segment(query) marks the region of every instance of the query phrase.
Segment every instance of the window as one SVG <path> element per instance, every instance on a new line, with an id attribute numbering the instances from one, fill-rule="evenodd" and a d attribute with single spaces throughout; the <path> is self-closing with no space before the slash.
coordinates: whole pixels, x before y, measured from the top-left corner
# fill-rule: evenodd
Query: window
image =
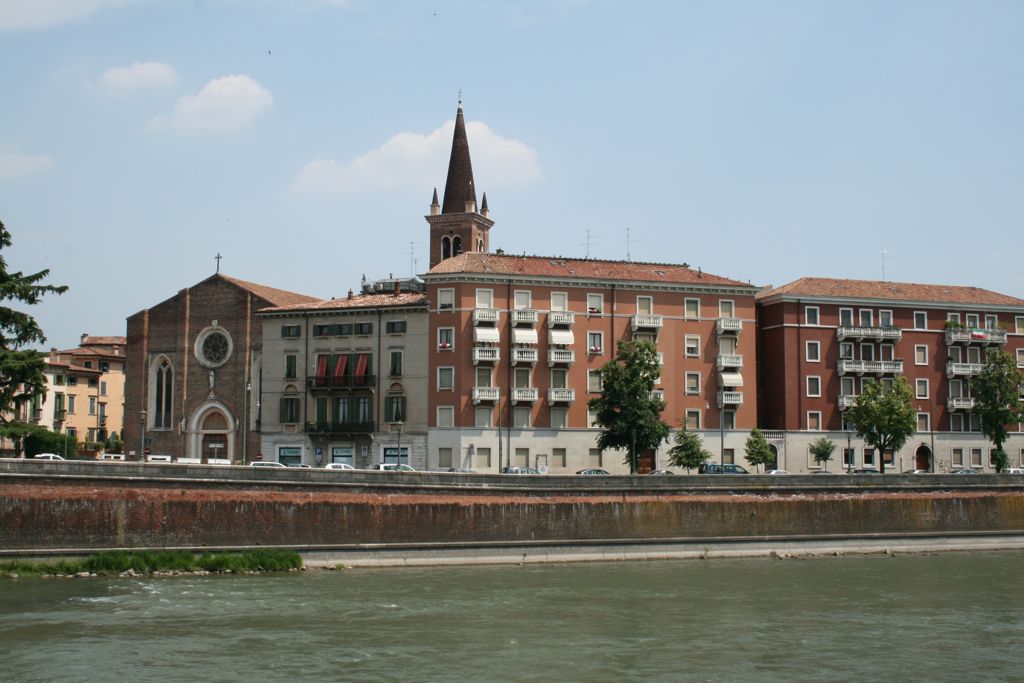
<path id="1" fill-rule="evenodd" d="M 527 367 L 527 368 L 518 367 L 514 369 L 513 375 L 514 387 L 517 388 L 531 388 L 531 369 Z"/>
<path id="2" fill-rule="evenodd" d="M 530 462 L 529 453 L 529 448 L 515 448 L 515 464 L 519 466 L 529 466 Z"/>
<path id="3" fill-rule="evenodd" d="M 369 322 L 365 322 L 361 323 L 356 323 L 354 326 L 355 330 L 354 331 L 356 335 L 368 335 L 372 334 L 373 324 Z"/>
<path id="4" fill-rule="evenodd" d="M 550 427 L 553 429 L 563 429 L 567 427 L 567 408 L 563 407 L 550 407 Z"/>
<path id="5" fill-rule="evenodd" d="M 1019 368 L 1024 368 L 1024 348 L 1018 348 L 1016 351 L 1016 363 Z"/>
<path id="6" fill-rule="evenodd" d="M 701 376 L 699 372 L 685 372 L 685 393 L 688 395 L 700 395 L 700 380 Z"/>
<path id="7" fill-rule="evenodd" d="M 65 376 L 57 374 L 58 375 L 54 375 L 54 379 L 53 383 L 57 386 L 65 386 Z"/>
<path id="8" fill-rule="evenodd" d="M 966 323 L 967 327 L 974 328 L 978 328 L 980 318 L 978 314 L 966 314 Z"/>
<path id="9" fill-rule="evenodd" d="M 453 451 L 451 447 L 439 447 L 438 452 L 438 466 L 441 468 L 451 468 L 453 465 L 452 461 Z"/>
<path id="10" fill-rule="evenodd" d="M 407 321 L 402 320 L 400 321 L 390 321 L 386 322 L 386 332 L 389 334 L 394 334 L 405 333 L 407 330 Z"/>
<path id="11" fill-rule="evenodd" d="M 735 317 L 735 308 L 734 301 L 730 300 L 719 300 L 719 316 L 722 318 L 730 318 Z"/>
<path id="12" fill-rule="evenodd" d="M 106 396 L 107 394 L 107 382 L 105 381 L 100 381 L 99 392 L 100 396 Z"/>
<path id="13" fill-rule="evenodd" d="M 875 358 L 875 348 L 873 344 L 869 343 L 862 343 L 860 346 L 861 360 L 866 361 L 873 361 Z"/>
<path id="14" fill-rule="evenodd" d="M 701 427 L 701 414 L 699 410 L 687 410 L 685 416 L 685 426 L 687 430 L 699 430 Z"/>
<path id="15" fill-rule="evenodd" d="M 564 292 L 551 292 L 551 302 L 550 300 L 551 311 L 563 312 L 568 311 L 568 295 Z"/>
<path id="16" fill-rule="evenodd" d="M 735 425 L 736 410 L 724 410 L 723 413 L 723 428 L 727 430 L 733 430 L 736 428 Z"/>
<path id="17" fill-rule="evenodd" d="M 588 335 L 587 349 L 590 354 L 599 354 L 603 353 L 603 332 L 596 332 L 590 331 Z"/>
<path id="18" fill-rule="evenodd" d="M 493 290 L 489 289 L 476 289 L 475 298 L 476 304 L 476 308 L 487 309 L 493 308 Z"/>
<path id="19" fill-rule="evenodd" d="M 848 469 L 855 466 L 855 448 L 842 448 L 842 461 L 843 467 Z"/>
<path id="20" fill-rule="evenodd" d="M 816 306 L 805 306 L 805 325 L 819 325 L 819 308 Z"/>
<path id="21" fill-rule="evenodd" d="M 85 368 L 87 368 L 91 369 L 93 366 L 92 361 L 84 361 L 83 365 L 84 365 Z"/>
<path id="22" fill-rule="evenodd" d="M 982 462 L 983 448 L 970 448 L 971 466 L 974 467 L 982 467 Z"/>
<path id="23" fill-rule="evenodd" d="M 964 448 L 951 448 L 951 462 L 954 467 L 964 467 Z"/>
<path id="24" fill-rule="evenodd" d="M 653 313 L 653 297 L 649 296 L 637 296 L 636 300 L 637 302 L 637 315 L 649 315 Z"/>
<path id="25" fill-rule="evenodd" d="M 104 361 L 100 361 L 99 366 L 100 371 L 104 373 L 109 372 L 110 369 L 109 362 Z"/>
<path id="26" fill-rule="evenodd" d="M 879 318 L 879 325 L 884 328 L 889 328 L 893 327 L 893 314 L 891 310 L 879 310 L 878 314 Z"/>
<path id="27" fill-rule="evenodd" d="M 956 312 L 947 312 L 946 321 L 958 324 L 960 323 L 960 313 Z"/>
<path id="28" fill-rule="evenodd" d="M 1015 316 L 1015 333 L 1020 334 L 1024 334 L 1024 316 Z"/>
<path id="29" fill-rule="evenodd" d="M 839 344 L 839 355 L 840 359 L 848 360 L 852 360 L 854 357 L 854 347 L 853 343 L 848 342 L 844 342 Z"/>
<path id="30" fill-rule="evenodd" d="M 334 421 L 340 423 L 345 423 L 353 421 L 352 404 L 349 397 L 345 396 L 335 398 L 334 409 Z"/>
<path id="31" fill-rule="evenodd" d="M 842 327 L 853 327 L 853 308 L 839 308 L 839 325 Z"/>
<path id="32" fill-rule="evenodd" d="M 863 448 L 863 464 L 866 466 L 875 466 L 875 449 L 871 448 Z"/>
<path id="33" fill-rule="evenodd" d="M 151 421 L 152 429 L 171 429 L 172 405 L 173 373 L 169 361 L 165 358 L 161 358 L 159 364 L 151 371 L 153 375 L 153 392 L 150 399 Z"/>
<path id="34" fill-rule="evenodd" d="M 299 400 L 297 396 L 287 396 L 280 399 L 280 423 L 295 423 L 299 422 Z"/>
<path id="35" fill-rule="evenodd" d="M 600 393 L 602 390 L 602 379 L 600 370 L 588 370 L 588 393 Z"/>
<path id="36" fill-rule="evenodd" d="M 528 406 L 515 406 L 513 410 L 513 414 L 512 418 L 513 422 L 513 428 L 522 429 L 526 429 L 530 427 L 531 408 Z"/>
<path id="37" fill-rule="evenodd" d="M 686 335 L 684 339 L 684 353 L 686 357 L 700 357 L 700 350 L 701 338 L 697 335 Z"/>
<path id="38" fill-rule="evenodd" d="M 71 414 L 75 414 L 75 408 L 76 396 L 70 393 L 67 397 L 67 413 Z"/>
<path id="39" fill-rule="evenodd" d="M 859 325 L 862 327 L 873 327 L 873 313 L 872 309 L 859 309 L 858 313 L 859 315 Z"/>
<path id="40" fill-rule="evenodd" d="M 483 447 L 481 448 L 477 448 L 475 454 L 473 462 L 474 467 L 481 469 L 491 468 L 491 449 L 488 447 Z"/>
<path id="41" fill-rule="evenodd" d="M 980 349 L 977 347 L 968 347 L 966 350 L 968 363 L 977 364 L 981 362 L 981 358 Z"/>
<path id="42" fill-rule="evenodd" d="M 448 366 L 437 367 L 437 386 L 438 390 L 454 390 L 454 367 Z"/>
<path id="43" fill-rule="evenodd" d="M 818 411 L 809 411 L 807 414 L 807 429 L 810 431 L 821 431 L 821 413 Z"/>
<path id="44" fill-rule="evenodd" d="M 478 367 L 475 371 L 475 387 L 491 387 L 491 369 L 486 367 Z"/>
<path id="45" fill-rule="evenodd" d="M 926 432 L 930 431 L 930 414 L 925 412 L 917 413 L 917 432 Z"/>
<path id="46" fill-rule="evenodd" d="M 553 467 L 566 468 L 566 457 L 567 453 L 565 448 L 552 448 L 551 464 Z"/>
<path id="47" fill-rule="evenodd" d="M 282 325 L 281 330 L 281 338 L 297 338 L 301 336 L 301 325 Z"/>
<path id="48" fill-rule="evenodd" d="M 530 309 L 532 302 L 532 295 L 530 290 L 516 290 L 514 293 L 514 308 L 518 310 Z"/>
<path id="49" fill-rule="evenodd" d="M 297 356 L 293 354 L 289 354 L 285 356 L 285 368 L 284 377 L 290 379 L 296 378 L 297 374 Z"/>
<path id="50" fill-rule="evenodd" d="M 914 329 L 922 330 L 926 330 L 928 328 L 927 319 L 927 312 L 921 311 L 916 311 L 913 313 L 914 321 Z"/>
<path id="51" fill-rule="evenodd" d="M 454 288 L 443 288 L 438 290 L 438 310 L 450 310 L 454 308 Z"/>
<path id="52" fill-rule="evenodd" d="M 968 431 L 973 432 L 981 432 L 981 423 L 980 416 L 974 413 L 969 414 L 968 427 Z"/>
<path id="53" fill-rule="evenodd" d="M 67 378 L 67 386 L 77 386 L 77 377 L 75 376 L 70 376 L 70 374 Z"/>
<path id="54" fill-rule="evenodd" d="M 686 319 L 695 320 L 700 318 L 700 300 L 698 299 L 686 298 L 684 305 L 684 316 Z"/>
<path id="55" fill-rule="evenodd" d="M 853 377 L 845 376 L 840 378 L 841 385 L 840 390 L 841 395 L 846 396 L 851 396 L 856 394 L 855 387 L 855 380 Z"/>
<path id="56" fill-rule="evenodd" d="M 892 344 L 880 344 L 879 348 L 880 350 L 880 360 L 885 361 L 890 361 L 894 360 L 894 348 Z"/>
<path id="57" fill-rule="evenodd" d="M 437 341 L 439 350 L 449 351 L 454 349 L 454 328 L 447 327 L 437 329 Z"/>
<path id="58" fill-rule="evenodd" d="M 390 350 L 390 377 L 400 377 L 403 373 L 403 351 L 399 350 Z"/>
<path id="59" fill-rule="evenodd" d="M 450 428 L 454 427 L 454 406 L 438 406 L 436 419 L 437 427 L 442 428 Z"/>
<path id="60" fill-rule="evenodd" d="M 96 435 L 97 431 L 96 428 L 87 428 L 87 441 L 92 442 L 96 442 Z"/>
<path id="61" fill-rule="evenodd" d="M 67 436 L 74 440 L 77 436 L 77 428 L 73 427 L 67 427 L 66 432 Z"/>
<path id="62" fill-rule="evenodd" d="M 807 362 L 820 362 L 820 342 L 816 341 L 806 341 L 806 358 Z"/>
<path id="63" fill-rule="evenodd" d="M 588 426 L 592 428 L 596 428 L 600 426 L 597 421 L 597 417 L 596 413 L 592 410 L 588 409 L 587 418 Z"/>
<path id="64" fill-rule="evenodd" d="M 735 450 L 731 448 L 727 448 L 723 450 L 722 459 L 723 463 L 730 464 L 735 464 Z"/>
<path id="65" fill-rule="evenodd" d="M 476 406 L 474 413 L 474 425 L 478 428 L 490 428 L 492 425 L 492 406 Z"/>
<path id="66" fill-rule="evenodd" d="M 929 379 L 915 379 L 915 397 L 919 399 L 927 399 L 929 396 Z"/>
<path id="67" fill-rule="evenodd" d="M 406 419 L 406 397 L 403 395 L 391 395 L 386 397 L 385 404 L 385 421 L 391 423 L 404 422 Z"/>
<path id="68" fill-rule="evenodd" d="M 587 294 L 587 311 L 588 315 L 600 315 L 603 311 L 603 294 Z"/>
<path id="69" fill-rule="evenodd" d="M 955 432 L 960 432 L 964 431 L 963 414 L 959 413 L 950 413 L 950 431 Z"/>
<path id="70" fill-rule="evenodd" d="M 90 378 L 87 383 L 88 387 L 92 388 L 96 388 L 98 385 L 98 380 L 95 378 Z M 63 384 L 63 376 L 61 379 L 61 384 Z"/>
<path id="71" fill-rule="evenodd" d="M 928 365 L 928 349 L 927 345 L 915 345 L 914 349 L 915 359 L 915 365 Z"/>
<path id="72" fill-rule="evenodd" d="M 357 417 L 358 422 L 365 424 L 372 421 L 372 408 L 371 399 L 367 397 L 359 397 L 356 406 L 358 412 Z"/>
<path id="73" fill-rule="evenodd" d="M 738 340 L 737 337 L 729 335 L 723 335 L 718 338 L 719 354 L 736 354 L 738 350 L 737 345 Z"/>
<path id="74" fill-rule="evenodd" d="M 806 388 L 808 397 L 821 397 L 821 380 L 820 376 L 808 376 L 806 379 Z"/>
<path id="75" fill-rule="evenodd" d="M 985 315 L 985 327 L 988 329 L 998 329 L 998 316 L 991 314 Z"/>
<path id="76" fill-rule="evenodd" d="M 603 455 L 601 449 L 591 448 L 588 452 L 588 465 L 593 467 L 603 466 Z"/>
<path id="77" fill-rule="evenodd" d="M 88 415 L 96 415 L 96 410 L 97 402 L 96 397 L 89 397 L 89 402 Z"/>
<path id="78" fill-rule="evenodd" d="M 568 371 L 565 369 L 552 369 L 550 376 L 550 388 L 561 389 L 567 388 L 567 383 Z"/>

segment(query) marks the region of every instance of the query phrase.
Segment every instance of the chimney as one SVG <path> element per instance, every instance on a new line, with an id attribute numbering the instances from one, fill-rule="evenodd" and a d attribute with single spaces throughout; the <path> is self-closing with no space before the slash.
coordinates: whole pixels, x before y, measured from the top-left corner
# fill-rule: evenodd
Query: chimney
<path id="1" fill-rule="evenodd" d="M 394 283 L 394 296 L 399 296 L 400 292 L 400 284 L 399 280 L 396 279 Z"/>
<path id="2" fill-rule="evenodd" d="M 350 300 L 353 299 L 353 290 L 351 289 L 349 289 L 347 294 L 347 298 Z"/>
<path id="3" fill-rule="evenodd" d="M 504 251 L 502 248 L 498 248 L 495 253 L 499 256 L 503 256 L 504 255 Z"/>
<path id="4" fill-rule="evenodd" d="M 89 336 L 88 333 L 84 333 L 81 335 L 80 342 L 82 344 L 84 344 L 88 336 Z"/>

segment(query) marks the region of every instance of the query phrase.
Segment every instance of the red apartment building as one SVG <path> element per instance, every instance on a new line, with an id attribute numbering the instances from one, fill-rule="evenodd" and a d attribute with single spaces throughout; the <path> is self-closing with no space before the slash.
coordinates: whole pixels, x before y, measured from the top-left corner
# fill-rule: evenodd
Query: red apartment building
<path id="1" fill-rule="evenodd" d="M 963 465 L 989 469 L 989 443 L 980 433 L 980 425 L 972 411 L 969 378 L 979 372 L 988 349 L 1003 348 L 1016 357 L 1018 366 L 1024 368 L 1024 300 L 973 287 L 807 277 L 758 294 L 758 327 L 760 335 L 760 425 L 784 453 L 783 466 L 791 470 L 815 469 L 807 453 L 809 442 L 825 433 L 843 446 L 843 465 L 850 467 L 878 467 L 880 458 L 849 432 L 842 416 L 868 380 L 886 381 L 903 376 L 912 389 L 918 416 L 918 432 L 899 453 L 885 455 L 887 467 L 944 471 Z M 1024 437 L 1019 426 L 1005 447 L 1015 465 L 1024 457 Z"/>

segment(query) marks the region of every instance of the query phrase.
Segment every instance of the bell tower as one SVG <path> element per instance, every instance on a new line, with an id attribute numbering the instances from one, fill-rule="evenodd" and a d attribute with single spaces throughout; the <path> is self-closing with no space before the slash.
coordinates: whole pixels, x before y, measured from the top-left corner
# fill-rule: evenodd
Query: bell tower
<path id="1" fill-rule="evenodd" d="M 438 195 L 435 187 L 429 214 L 425 217 L 430 227 L 430 269 L 445 260 L 466 252 L 487 252 L 489 248 L 489 231 L 495 222 L 488 218 L 489 211 L 485 192 L 478 209 L 476 192 L 461 100 L 457 112 L 451 153 L 442 205 L 438 200 Z"/>

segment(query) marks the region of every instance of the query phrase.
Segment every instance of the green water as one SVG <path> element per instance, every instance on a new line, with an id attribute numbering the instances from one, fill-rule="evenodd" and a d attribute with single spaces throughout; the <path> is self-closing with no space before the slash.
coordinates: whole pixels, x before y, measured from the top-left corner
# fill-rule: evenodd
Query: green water
<path id="1" fill-rule="evenodd" d="M 566 565 L 355 570 L 266 576 L 145 579 L 41 579 L 0 581 L 0 681 L 587 681 L 912 680 L 931 681 L 1024 680 L 1024 552 L 921 556 L 834 557 L 804 560 L 736 559 Z"/>

